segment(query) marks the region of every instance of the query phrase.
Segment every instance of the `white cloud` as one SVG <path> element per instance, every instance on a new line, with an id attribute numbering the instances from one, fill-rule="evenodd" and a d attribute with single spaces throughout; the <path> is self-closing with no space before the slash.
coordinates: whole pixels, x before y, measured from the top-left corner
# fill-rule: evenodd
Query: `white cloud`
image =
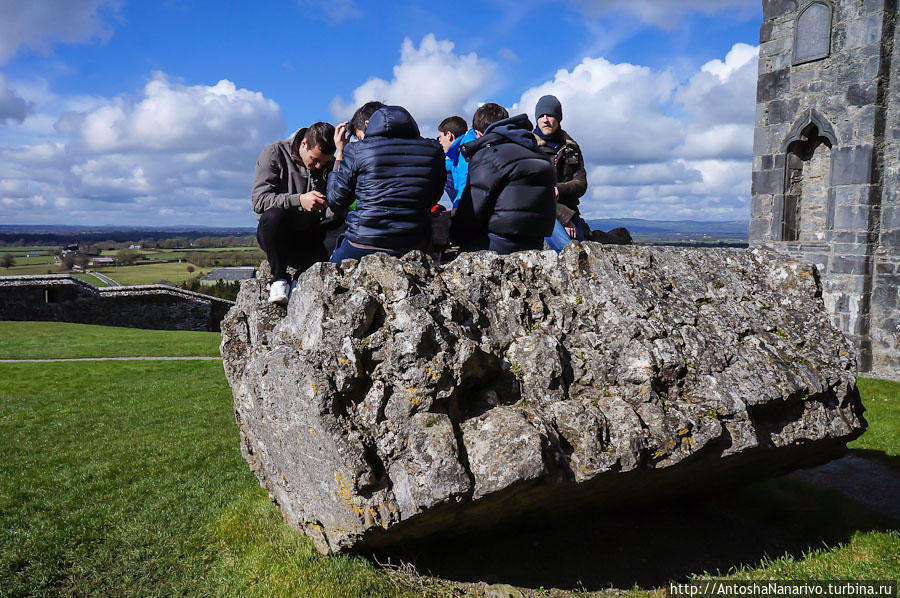
<path id="1" fill-rule="evenodd" d="M 57 137 L 51 142 L 0 147 L 0 222 L 70 222 L 136 224 L 148 222 L 174 224 L 233 224 L 243 216 L 248 226 L 252 225 L 249 190 L 256 159 L 263 146 L 283 136 L 285 125 L 280 106 L 260 93 L 239 88 L 225 79 L 212 86 L 173 84 L 163 73 L 156 73 L 136 97 L 121 96 L 98 103 L 97 98 L 67 104 L 87 106 L 87 112 L 65 112 L 56 120 Z M 51 211 L 65 199 L 65 216 Z M 38 197 L 46 199 L 42 210 L 33 210 Z"/>
<path id="2" fill-rule="evenodd" d="M 676 95 L 676 100 L 694 115 L 695 120 L 701 123 L 733 123 L 745 124 L 754 122 L 757 78 L 758 47 L 740 43 L 734 45 L 727 55 L 724 61 L 714 60 L 707 62 Z"/>
<path id="3" fill-rule="evenodd" d="M 23 122 L 27 116 L 33 112 L 34 108 L 33 104 L 20 97 L 17 92 L 9 87 L 5 76 L 0 72 L 0 124 L 7 122 Z"/>
<path id="4" fill-rule="evenodd" d="M 744 159 L 748 160 L 752 158 L 754 127 L 752 123 L 744 124 L 728 124 L 705 126 L 691 125 L 685 136 L 683 147 L 679 148 L 677 153 L 686 158 L 700 159 L 705 158 L 736 159 Z"/>
<path id="5" fill-rule="evenodd" d="M 702 176 L 700 172 L 690 168 L 682 161 L 673 161 L 672 162 L 641 164 L 617 165 L 603 165 L 593 168 L 590 173 L 590 178 L 593 184 L 605 186 L 643 186 L 667 183 L 692 183 L 702 181 Z"/>
<path id="6" fill-rule="evenodd" d="M 580 144 L 586 156 L 595 163 L 628 163 L 657 161 L 668 156 L 683 138 L 682 125 L 677 119 L 667 114 L 666 109 L 675 88 L 675 82 L 668 73 L 655 73 L 648 68 L 625 63 L 613 64 L 602 58 L 586 58 L 571 71 L 559 70 L 553 80 L 527 90 L 513 108 L 514 113 L 525 112 L 534 122 L 534 107 L 541 96 L 551 94 L 559 98 L 563 108 L 563 128 L 570 132 Z"/>
<path id="7" fill-rule="evenodd" d="M 418 47 L 408 38 L 404 39 L 401 48 L 400 63 L 393 67 L 393 78 L 389 81 L 379 78 L 372 78 L 354 90 L 351 101 L 346 103 L 342 97 L 335 97 L 330 106 L 332 113 L 337 120 L 347 120 L 357 107 L 370 100 L 378 100 L 388 104 L 402 105 L 413 115 L 424 133 L 435 131 L 438 123 L 447 116 L 456 114 L 461 115 L 469 121 L 479 101 L 483 101 L 495 73 L 495 68 L 492 62 L 480 58 L 474 53 L 459 55 L 453 52 L 454 43 L 444 40 L 437 40 L 433 34 L 427 34 Z"/>
<path id="8" fill-rule="evenodd" d="M 61 133 L 79 135 L 89 150 L 95 151 L 152 150 L 165 152 L 178 151 L 182 152 L 205 150 L 223 145 L 261 146 L 269 137 L 270 129 L 262 131 L 261 126 L 281 121 L 281 112 L 277 103 L 264 97 L 261 93 L 237 88 L 231 81 L 223 80 L 212 86 L 186 86 L 169 82 L 163 73 L 155 73 L 153 79 L 145 86 L 139 101 L 132 101 L 125 97 L 119 97 L 87 113 L 65 113 L 57 125 Z"/>
<path id="9" fill-rule="evenodd" d="M 54 42 L 72 43 L 84 42 L 95 38 L 103 40 L 111 36 L 111 31 L 101 20 L 97 13 L 100 8 L 109 8 L 115 12 L 118 5 L 118 0 L 11 0 L 0 2 L 0 65 L 4 64 L 14 56 L 20 47 L 26 46 L 39 53 L 48 54 Z"/>
<path id="10" fill-rule="evenodd" d="M 573 0 L 575 4 L 580 6 L 590 12 L 606 12 L 613 11 L 636 17 L 646 23 L 666 29 L 672 29 L 676 27 L 682 17 L 691 12 L 699 12 L 707 14 L 720 13 L 726 11 L 736 12 L 739 18 L 747 18 L 759 5 L 759 0 L 693 0 L 689 2 L 682 0 Z"/>
<path id="11" fill-rule="evenodd" d="M 589 188 L 580 208 L 587 218 L 632 216 L 642 218 L 736 219 L 748 217 L 758 48 L 737 43 L 723 59 L 706 62 L 691 78 L 679 86 L 668 73 L 625 63 L 615 65 L 602 58 L 587 58 L 571 70 L 559 70 L 552 80 L 525 91 L 514 108 L 516 112 L 525 112 L 533 119 L 533 109 L 539 96 L 551 93 L 560 99 L 563 109 L 563 127 L 580 143 L 587 165 Z"/>

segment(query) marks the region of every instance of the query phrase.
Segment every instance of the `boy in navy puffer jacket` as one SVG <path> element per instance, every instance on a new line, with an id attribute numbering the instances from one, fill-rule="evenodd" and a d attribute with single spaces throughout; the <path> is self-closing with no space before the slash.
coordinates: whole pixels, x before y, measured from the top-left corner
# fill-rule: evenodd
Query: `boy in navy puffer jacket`
<path id="1" fill-rule="evenodd" d="M 440 200 L 446 177 L 444 152 L 436 140 L 421 138 L 415 119 L 401 106 L 384 106 L 373 113 L 369 119 L 362 140 L 348 145 L 345 133 L 346 123 L 338 126 L 335 135 L 337 146 L 335 166 L 327 181 L 327 202 L 334 209 L 347 210 L 356 199 L 356 208 L 347 215 L 345 237 L 331 257 L 331 262 L 340 264 L 343 259 L 358 259 L 367 254 L 381 251 L 398 256 L 415 249 L 427 250 L 431 237 L 430 208 Z"/>
<path id="2" fill-rule="evenodd" d="M 454 218 L 452 234 L 463 250 L 488 249 L 504 255 L 517 251 L 543 248 L 544 237 L 550 235 L 554 228 L 556 204 L 555 189 L 556 177 L 551 163 L 539 152 L 532 132 L 533 126 L 525 114 L 510 118 L 506 110 L 497 104 L 489 103 L 481 106 L 476 112 L 472 122 L 478 138 L 461 146 L 462 153 L 469 163 L 468 182 Z"/>

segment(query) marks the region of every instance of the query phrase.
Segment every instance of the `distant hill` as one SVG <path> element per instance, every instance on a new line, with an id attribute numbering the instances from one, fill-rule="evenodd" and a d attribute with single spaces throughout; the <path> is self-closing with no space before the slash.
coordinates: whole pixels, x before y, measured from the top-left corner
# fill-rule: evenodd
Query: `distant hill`
<path id="1" fill-rule="evenodd" d="M 91 242 L 108 240 L 121 241 L 136 241 L 141 238 L 152 237 L 158 239 L 177 237 L 195 238 L 208 236 L 251 235 L 255 233 L 255 227 L 213 227 L 207 228 L 199 226 L 165 227 L 68 226 L 62 225 L 0 225 L 0 241 L 8 243 L 24 242 L 39 244 L 60 244 L 72 242 Z M 620 227 L 627 228 L 636 241 L 648 243 L 746 243 L 748 239 L 749 220 L 723 221 L 694 221 L 690 220 L 660 221 L 632 218 L 588 219 L 590 229 L 607 231 Z"/>
<path id="2" fill-rule="evenodd" d="M 660 221 L 631 218 L 592 219 L 587 221 L 592 230 L 608 231 L 615 228 L 622 227 L 627 228 L 635 240 L 645 242 L 712 243 L 716 242 L 739 243 L 746 243 L 748 239 L 749 220 L 725 221 L 694 221 L 690 220 L 668 221 Z"/>
<path id="3" fill-rule="evenodd" d="M 111 240 L 120 242 L 129 241 L 136 241 L 142 238 L 166 239 L 176 237 L 186 237 L 190 239 L 212 236 L 218 237 L 250 235 L 255 234 L 256 228 L 240 227 L 203 227 L 199 226 L 163 227 L 58 225 L 0 225 L 0 241 L 13 244 L 20 242 L 28 244 L 61 244 L 77 242 L 93 242 Z"/>

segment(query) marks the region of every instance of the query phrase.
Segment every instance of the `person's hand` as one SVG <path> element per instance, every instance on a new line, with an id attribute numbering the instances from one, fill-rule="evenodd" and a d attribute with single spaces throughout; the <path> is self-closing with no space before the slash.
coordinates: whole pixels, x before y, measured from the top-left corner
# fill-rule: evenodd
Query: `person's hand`
<path id="1" fill-rule="evenodd" d="M 335 160 L 341 160 L 344 149 L 349 142 L 351 137 L 351 133 L 348 129 L 348 122 L 344 122 L 337 125 L 335 129 L 334 140 L 336 148 L 334 156 Z"/>
<path id="2" fill-rule="evenodd" d="M 554 187 L 555 195 L 555 196 L 558 200 L 559 195 L 559 191 L 558 187 Z"/>
<path id="3" fill-rule="evenodd" d="M 313 212 L 317 212 L 324 211 L 327 207 L 327 203 L 323 194 L 317 191 L 311 191 L 300 195 L 299 199 L 301 208 L 306 211 Z"/>
<path id="4" fill-rule="evenodd" d="M 575 226 L 574 225 L 570 225 L 568 226 L 564 226 L 564 228 L 566 232 L 569 236 L 570 238 L 575 239 L 577 235 L 577 230 Z"/>

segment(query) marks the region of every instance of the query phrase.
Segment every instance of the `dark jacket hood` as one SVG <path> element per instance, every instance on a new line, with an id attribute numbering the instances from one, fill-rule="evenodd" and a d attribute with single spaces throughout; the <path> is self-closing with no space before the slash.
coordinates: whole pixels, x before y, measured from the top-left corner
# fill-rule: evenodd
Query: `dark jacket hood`
<path id="1" fill-rule="evenodd" d="M 376 111 L 370 118 L 365 133 L 366 137 L 373 136 L 414 139 L 421 136 L 417 124 L 409 112 L 401 106 L 384 106 Z"/>
<path id="2" fill-rule="evenodd" d="M 498 121 L 489 126 L 482 136 L 474 141 L 464 144 L 461 148 L 463 155 L 467 159 L 481 148 L 491 144 L 504 143 L 514 143 L 533 151 L 537 151 L 537 143 L 533 134 L 533 125 L 526 114 L 521 114 L 516 116 Z"/>

